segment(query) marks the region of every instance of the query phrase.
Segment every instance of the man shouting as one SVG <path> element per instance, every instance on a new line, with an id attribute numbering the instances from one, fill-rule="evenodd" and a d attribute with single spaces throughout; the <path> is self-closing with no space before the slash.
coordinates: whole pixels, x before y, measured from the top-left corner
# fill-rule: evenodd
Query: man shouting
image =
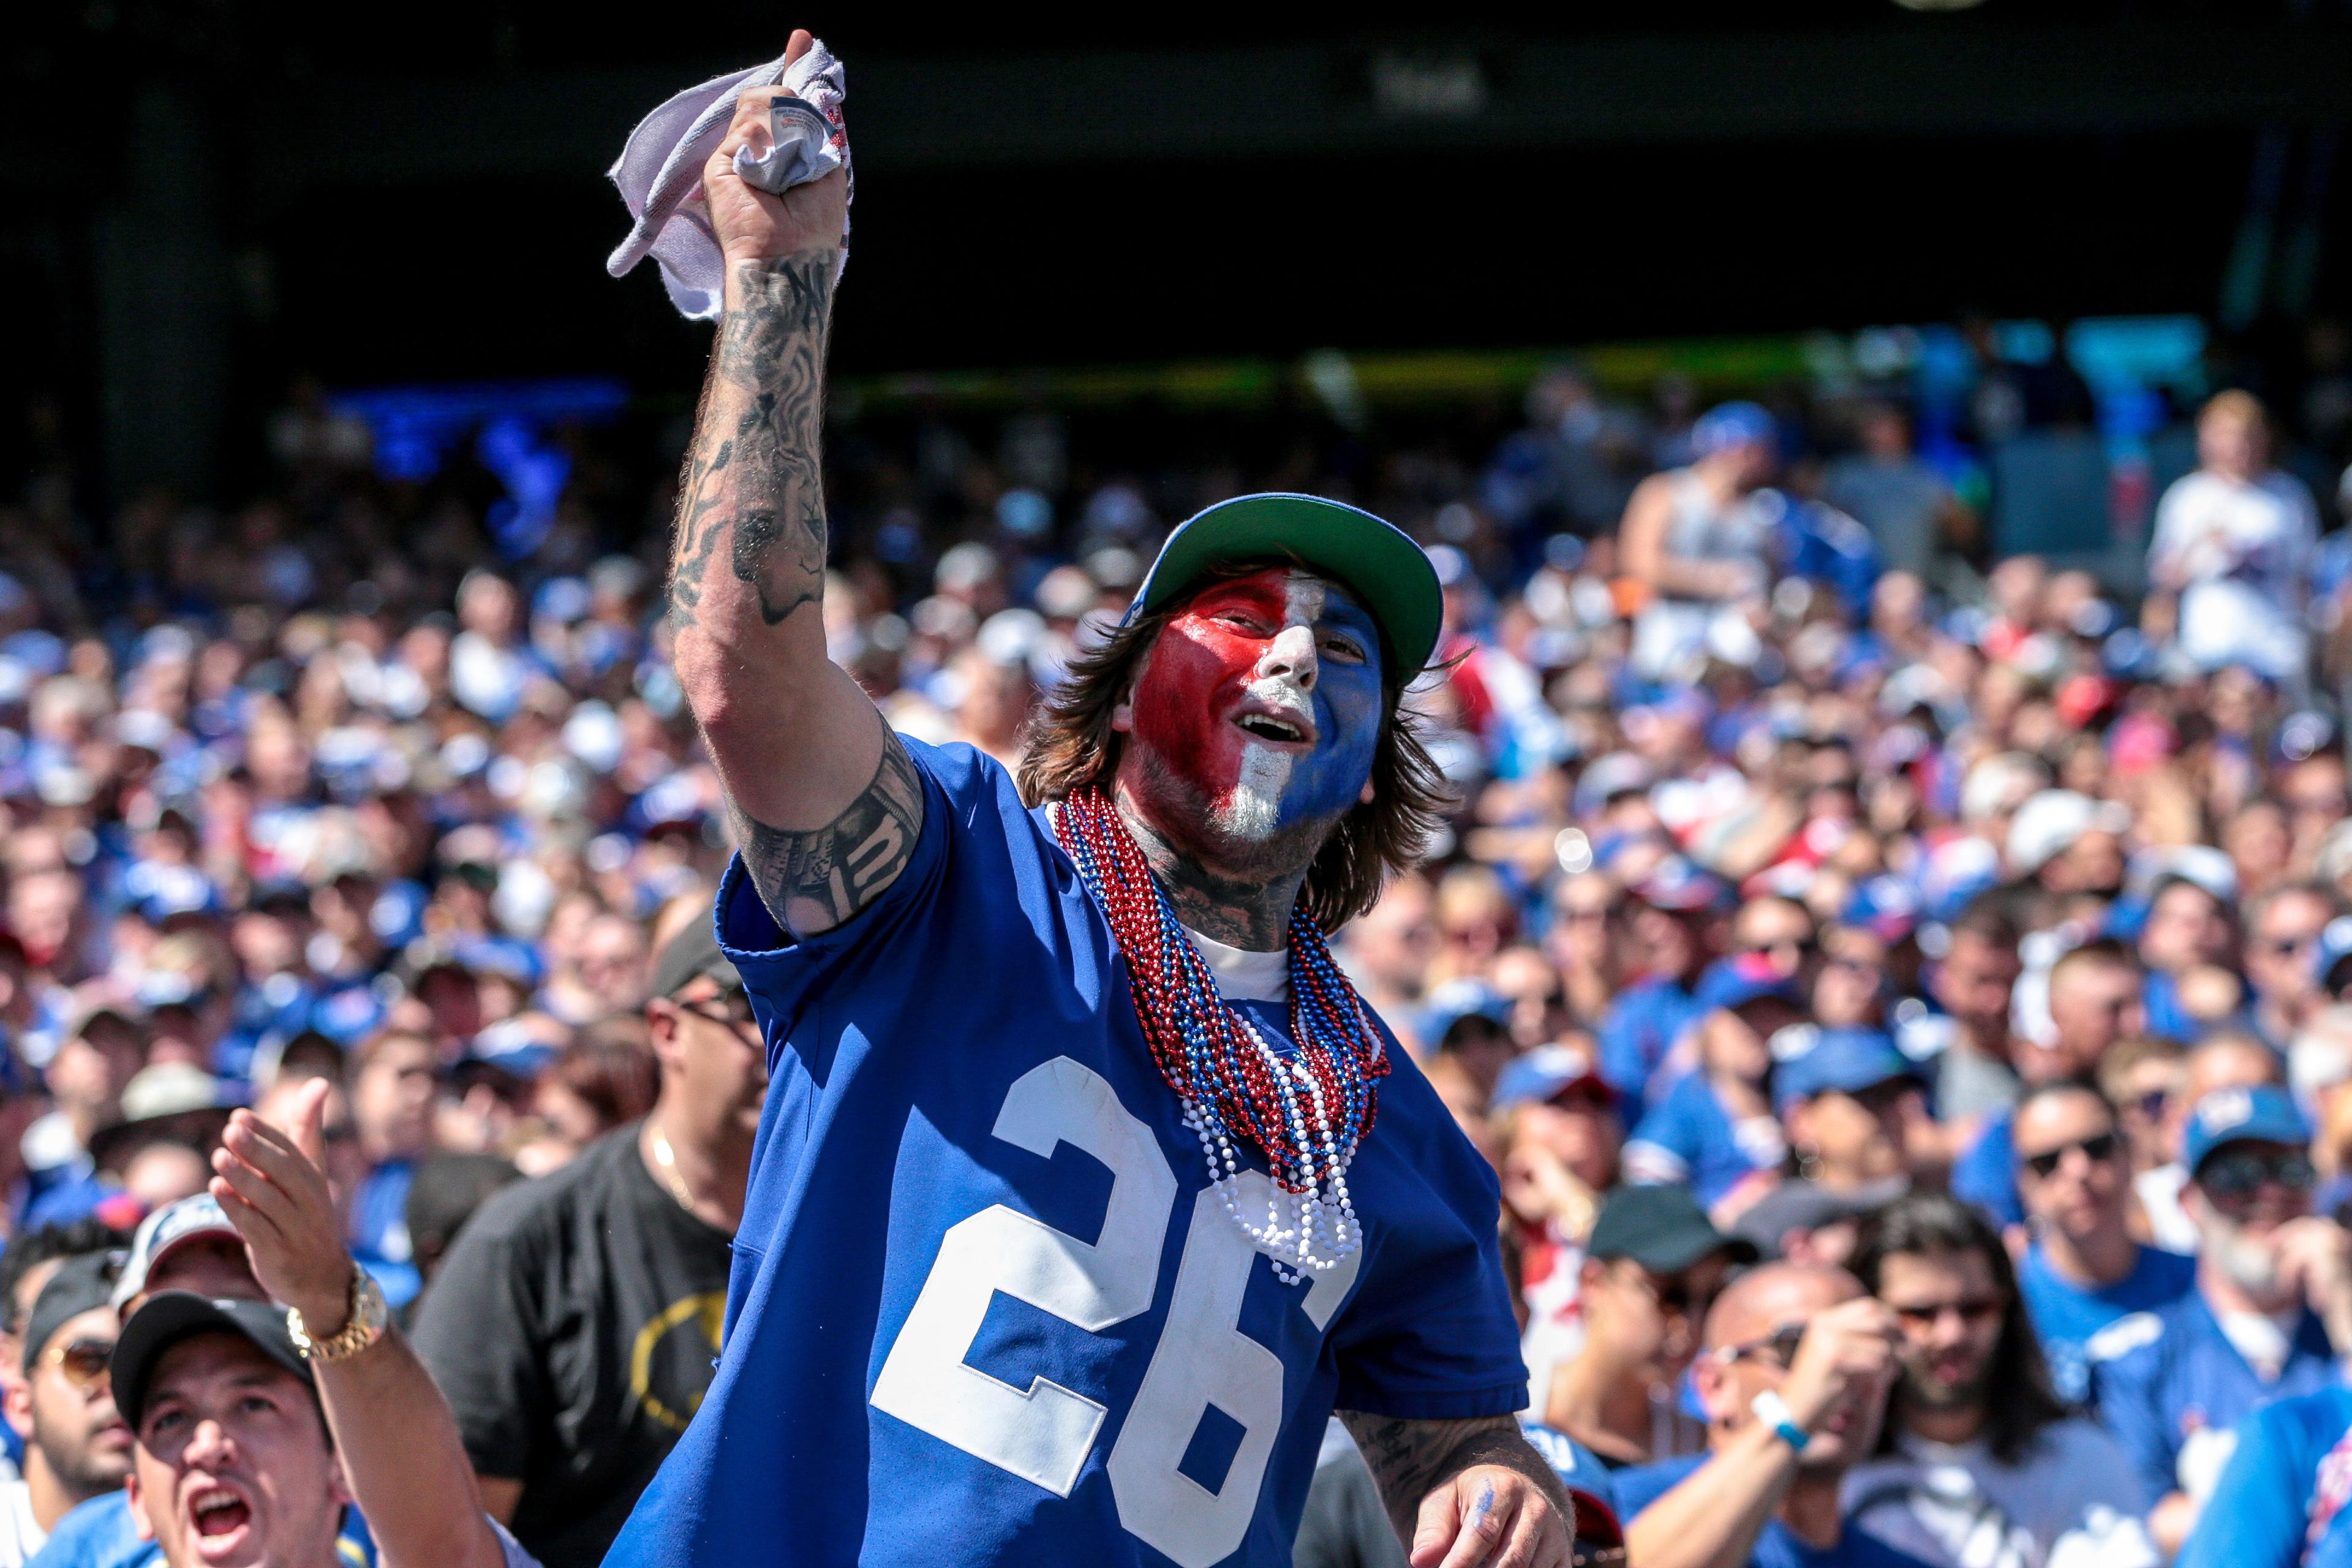
<path id="1" fill-rule="evenodd" d="M 772 1071 L 730 1283 L 722 1359 L 701 1409 L 614 1547 L 608 1563 L 1286 1564 L 1328 1414 L 1336 1406 L 1362 1447 L 1416 1568 L 1568 1563 L 1568 1502 L 1512 1419 L 1526 1388 L 1496 1248 L 1496 1185 L 1430 1089 L 1339 973 L 1323 933 L 1370 904 L 1384 875 L 1413 861 L 1436 805 L 1438 778 L 1397 706 L 1431 651 L 1441 614 L 1434 574 L 1409 539 L 1371 515 L 1312 497 L 1249 496 L 1209 509 L 1171 535 L 1118 634 L 1077 666 L 1014 777 L 970 746 L 929 747 L 894 734 L 847 674 L 827 662 L 820 599 L 828 542 L 818 454 L 825 344 L 845 207 L 840 175 L 770 197 L 735 176 L 734 150 L 766 144 L 779 92 L 749 91 L 704 179 L 711 222 L 728 261 L 725 306 L 680 505 L 670 590 L 677 666 L 724 784 L 741 851 L 719 893 L 718 931 L 756 1007 Z"/>

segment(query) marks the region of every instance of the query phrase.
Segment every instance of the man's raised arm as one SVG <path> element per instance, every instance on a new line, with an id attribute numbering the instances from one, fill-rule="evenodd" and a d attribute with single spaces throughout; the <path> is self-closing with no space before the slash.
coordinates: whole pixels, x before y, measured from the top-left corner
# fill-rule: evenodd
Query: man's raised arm
<path id="1" fill-rule="evenodd" d="M 681 491 L 668 594 L 676 668 L 718 770 L 746 867 L 767 909 L 790 932 L 807 937 L 845 922 L 893 883 L 913 851 L 923 817 L 922 785 L 903 747 L 855 681 L 827 659 L 821 604 L 828 545 L 820 453 L 826 342 L 845 216 L 845 177 L 838 172 L 776 196 L 750 187 L 734 171 L 736 149 L 767 142 L 781 88 L 745 92 L 725 141 L 705 168 L 704 193 L 726 263 L 725 300 Z M 810 47 L 809 34 L 795 32 L 787 55 L 795 59 Z"/>

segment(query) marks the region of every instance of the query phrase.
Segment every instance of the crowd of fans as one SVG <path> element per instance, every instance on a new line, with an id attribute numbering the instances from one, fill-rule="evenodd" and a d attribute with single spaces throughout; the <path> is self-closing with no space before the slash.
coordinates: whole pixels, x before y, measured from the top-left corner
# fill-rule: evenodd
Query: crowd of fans
<path id="1" fill-rule="evenodd" d="M 1849 1561 L 1985 1568 L 2213 1560 L 2240 1518 L 2298 1510 L 2292 1547 L 2328 1532 L 2352 1441 L 2336 1367 L 2352 1348 L 2352 795 L 2334 700 L 2343 601 L 2330 492 L 2246 393 L 2216 396 L 2196 418 L 2197 468 L 2162 496 L 2137 603 L 2085 572 L 1986 554 L 1982 494 L 1964 463 L 1918 455 L 1913 403 L 1620 405 L 1569 367 L 1539 379 L 1517 432 L 1395 440 L 1329 425 L 1121 469 L 1038 409 L 1003 421 L 993 448 L 944 417 L 835 432 L 829 646 L 903 731 L 1013 759 L 1037 697 L 1119 613 L 1167 525 L 1244 489 L 1313 489 L 1372 507 L 1425 541 L 1445 590 L 1442 660 L 1410 699 L 1462 805 L 1426 865 L 1338 939 L 1341 962 L 1497 1169 L 1531 1371 L 1527 1417 L 1643 1568 Z M 305 395 L 272 422 L 267 493 L 227 516 L 142 497 L 96 528 L 62 467 L 41 468 L 0 527 L 0 1405 L 21 1477 L 0 1500 L 0 1565 L 190 1561 L 192 1531 L 342 1530 L 345 1555 L 593 1565 L 708 1385 L 766 1063 L 707 910 L 729 849 L 715 784 L 668 668 L 659 600 L 668 491 L 642 494 L 588 436 L 548 514 L 519 528 L 467 485 L 378 479 L 365 426 Z M 188 1486 L 189 1448 L 152 1430 L 160 1408 L 219 1436 L 187 1346 L 300 1387 L 282 1399 L 341 1459 L 300 1509 L 231 1475 Z M 347 1253 L 383 1290 L 412 1381 L 356 1392 L 236 1303 L 320 1287 Z M 481 1505 L 410 1520 L 391 1500 L 360 1405 L 415 1416 L 399 1462 L 470 1488 Z M 1310 1504 L 1300 1563 L 1399 1561 L 1378 1510 Z M 332 1221 L 276 1254 L 215 1181 L 269 1183 Z M 1339 1442 L 1317 1487 L 1360 1484 Z"/>

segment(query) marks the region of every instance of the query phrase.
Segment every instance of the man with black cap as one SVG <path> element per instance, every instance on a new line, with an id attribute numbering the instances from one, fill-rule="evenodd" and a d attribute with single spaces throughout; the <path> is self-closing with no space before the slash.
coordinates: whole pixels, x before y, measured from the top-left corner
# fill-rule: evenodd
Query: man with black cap
<path id="1" fill-rule="evenodd" d="M 774 1079 L 745 1207 L 720 1365 L 702 1410 L 608 1559 L 614 1568 L 755 1559 L 786 1540 L 808 1562 L 1286 1563 L 1328 1413 L 1341 1410 L 1416 1558 L 1514 1568 L 1567 1561 L 1569 1504 L 1557 1475 L 1517 1429 L 1526 1379 L 1500 1255 L 1496 1177 L 1336 965 L 1324 934 L 1372 905 L 1384 877 L 1413 868 L 1443 813 L 1444 780 L 1400 703 L 1434 649 L 1444 612 L 1435 568 L 1409 535 L 1360 509 L 1307 495 L 1245 495 L 1213 504 L 1170 534 L 1119 626 L 1071 665 L 1014 774 L 981 751 L 900 737 L 827 650 L 821 435 L 825 348 L 847 205 L 841 174 L 771 195 L 738 172 L 809 119 L 804 100 L 770 86 L 744 91 L 701 189 L 726 268 L 720 326 L 681 491 L 668 598 L 675 668 L 714 763 L 740 851 L 718 893 L 719 931 L 752 998 Z"/>
<path id="2" fill-rule="evenodd" d="M 119 1489 L 130 1468 L 130 1437 L 113 1402 L 106 1375 L 116 1336 L 116 1317 L 110 1301 L 113 1266 L 107 1253 L 84 1253 L 62 1262 L 35 1300 L 23 1338 L 23 1377 L 8 1383 L 6 1416 L 26 1444 L 23 1479 L 0 1487 L 0 1568 L 16 1568 L 41 1548 L 60 1518 L 80 1502 Z"/>
<path id="3" fill-rule="evenodd" d="M 415 1327 L 417 1348 L 452 1403 L 488 1508 L 551 1568 L 593 1568 L 693 1414 L 710 1381 L 735 1236 L 766 1085 L 766 1059 L 740 979 L 704 919 L 688 925 L 657 955 L 645 1015 L 662 1077 L 656 1106 L 643 1121 L 613 1131 L 549 1178 L 508 1188 L 485 1202 L 457 1237 L 422 1301 Z"/>
<path id="4" fill-rule="evenodd" d="M 113 1395 L 136 1443 L 124 1490 L 138 1531 L 159 1546 L 166 1568 L 337 1568 L 344 1508 L 357 1502 L 373 1525 L 377 1562 L 384 1568 L 529 1568 L 531 1558 L 459 1492 L 421 1497 L 408 1469 L 393 1476 L 367 1460 L 373 1442 L 353 1443 L 362 1402 L 322 1394 L 317 1368 L 341 1350 L 299 1330 L 286 1309 L 261 1301 L 164 1291 L 148 1299 L 123 1325 L 110 1362 Z M 454 1552 L 437 1520 L 470 1518 L 477 1523 Z"/>
<path id="5" fill-rule="evenodd" d="M 1684 1412 L 1679 1403 L 1682 1380 L 1695 1352 L 1706 1312 L 1734 1268 L 1756 1261 L 1756 1247 L 1718 1231 L 1685 1188 L 1629 1185 L 1612 1194 L 1598 1211 L 1580 1270 L 1583 1345 L 1554 1375 L 1543 1405 L 1547 1424 L 1589 1447 L 1611 1467 L 1652 1463 L 1698 1450 L 1705 1445 L 1705 1427 Z"/>

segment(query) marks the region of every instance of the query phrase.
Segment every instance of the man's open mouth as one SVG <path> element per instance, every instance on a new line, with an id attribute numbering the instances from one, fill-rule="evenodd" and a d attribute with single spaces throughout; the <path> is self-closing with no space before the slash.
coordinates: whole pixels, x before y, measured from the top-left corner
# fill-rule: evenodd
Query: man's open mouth
<path id="1" fill-rule="evenodd" d="M 200 1538 L 212 1539 L 232 1535 L 250 1521 L 251 1507 L 242 1496 L 229 1488 L 214 1486 L 198 1492 L 190 1500 L 189 1513 L 196 1533 Z"/>
<path id="2" fill-rule="evenodd" d="M 1297 721 L 1262 710 L 1250 710 L 1236 715 L 1233 721 L 1251 736 L 1276 744 L 1301 745 L 1310 743 L 1314 736 L 1310 727 Z"/>

